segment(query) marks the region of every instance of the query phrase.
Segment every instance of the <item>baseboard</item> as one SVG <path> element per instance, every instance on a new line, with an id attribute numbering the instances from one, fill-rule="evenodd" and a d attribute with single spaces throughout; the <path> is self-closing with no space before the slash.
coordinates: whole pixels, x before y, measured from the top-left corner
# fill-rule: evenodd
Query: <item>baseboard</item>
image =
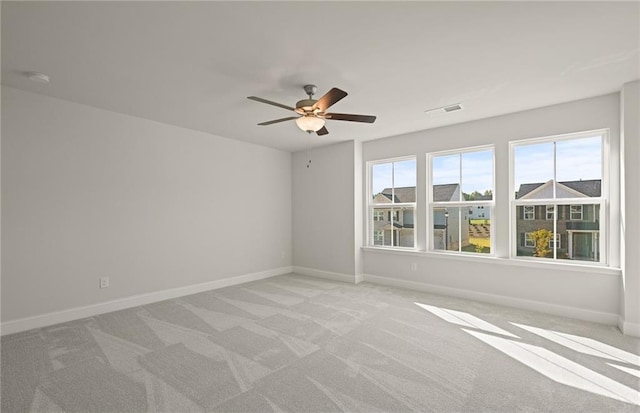
<path id="1" fill-rule="evenodd" d="M 618 316 L 618 327 L 623 333 L 623 334 L 635 337 L 640 337 L 640 323 L 633 323 L 625 321 L 622 316 Z"/>
<path id="2" fill-rule="evenodd" d="M 504 296 L 430 284 L 366 274 L 363 279 L 367 282 L 414 290 L 483 302 L 522 309 L 598 323 L 610 325 L 618 325 L 618 314 L 601 312 L 566 306 Z"/>
<path id="3" fill-rule="evenodd" d="M 293 266 L 293 272 L 298 274 L 315 277 L 328 279 L 336 281 L 344 282 L 352 284 L 356 284 L 362 280 L 358 281 L 357 276 L 348 274 L 325 271 L 306 267 L 297 266 Z"/>
<path id="4" fill-rule="evenodd" d="M 124 309 L 197 293 L 236 285 L 293 272 L 292 266 L 288 266 L 270 270 L 226 278 L 203 283 L 169 289 L 150 293 L 136 295 L 106 302 L 29 317 L 4 322 L 0 324 L 0 335 L 5 335 L 75 320 Z"/>

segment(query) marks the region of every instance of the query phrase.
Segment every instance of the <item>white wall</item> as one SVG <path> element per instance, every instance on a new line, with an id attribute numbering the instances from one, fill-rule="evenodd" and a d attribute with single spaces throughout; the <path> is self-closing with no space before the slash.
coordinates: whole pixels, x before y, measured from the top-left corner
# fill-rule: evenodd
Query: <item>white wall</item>
<path id="1" fill-rule="evenodd" d="M 621 165 L 622 185 L 624 189 L 622 193 L 622 215 L 620 223 L 622 238 L 621 247 L 622 259 L 623 281 L 621 285 L 621 294 L 622 298 L 620 311 L 622 318 L 622 330 L 626 333 L 640 337 L 640 253 L 640 207 L 640 151 L 640 81 L 624 84 L 621 94 L 621 132 L 622 138 L 620 154 L 623 161 Z"/>
<path id="2" fill-rule="evenodd" d="M 611 161 L 609 167 L 611 186 L 609 249 L 611 267 L 620 268 L 619 214 L 620 208 L 619 173 L 619 93 L 589 99 L 394 137 L 363 143 L 363 161 L 368 161 L 400 156 L 415 155 L 418 161 L 418 199 L 425 199 L 426 167 L 425 153 L 488 144 L 495 144 L 497 170 L 495 195 L 496 199 L 495 217 L 491 235 L 496 238 L 495 258 L 480 258 L 466 259 L 446 257 L 429 252 L 402 254 L 366 249 L 364 255 L 364 278 L 380 282 L 393 282 L 411 287 L 485 300 L 603 322 L 616 323 L 619 307 L 620 270 L 610 269 L 595 270 L 541 263 L 522 265 L 509 260 L 509 204 L 508 141 L 605 128 L 609 128 L 611 136 Z M 419 220 L 417 227 L 418 247 L 425 251 L 427 238 L 423 220 Z M 418 206 L 418 219 L 425 214 L 424 207 Z M 411 263 L 416 263 L 418 271 L 411 271 Z"/>
<path id="3" fill-rule="evenodd" d="M 356 246 L 356 224 L 356 212 L 360 220 L 360 208 L 356 211 L 356 195 L 360 198 L 360 192 L 355 192 L 355 160 L 360 154 L 359 146 L 350 141 L 294 153 L 293 158 L 292 174 L 293 188 L 293 245 L 294 267 L 296 272 L 312 275 L 326 276 L 353 282 L 359 264 L 356 259 L 356 254 L 360 254 L 359 247 L 360 243 Z M 309 159 L 312 163 L 307 167 Z"/>
<path id="4" fill-rule="evenodd" d="M 125 297 L 291 266 L 291 153 L 284 152 L 13 89 L 2 87 L 2 322 L 119 299 Z M 111 288 L 98 289 L 98 278 L 109 275 Z"/>

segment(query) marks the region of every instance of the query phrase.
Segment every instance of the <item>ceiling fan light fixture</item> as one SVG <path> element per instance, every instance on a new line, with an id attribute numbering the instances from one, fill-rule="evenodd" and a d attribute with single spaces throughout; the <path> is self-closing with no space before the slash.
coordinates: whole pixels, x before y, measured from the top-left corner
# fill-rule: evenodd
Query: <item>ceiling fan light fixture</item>
<path id="1" fill-rule="evenodd" d="M 306 132 L 316 132 L 322 128 L 325 124 L 325 119 L 314 116 L 302 116 L 296 119 L 296 123 L 300 129 Z"/>

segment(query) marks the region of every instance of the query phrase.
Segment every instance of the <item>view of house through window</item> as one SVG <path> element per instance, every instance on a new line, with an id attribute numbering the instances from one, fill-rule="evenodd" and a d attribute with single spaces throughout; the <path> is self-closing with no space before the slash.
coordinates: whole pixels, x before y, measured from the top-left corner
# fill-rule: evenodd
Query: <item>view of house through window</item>
<path id="1" fill-rule="evenodd" d="M 405 158 L 398 160 L 377 162 L 370 165 L 370 174 L 369 223 L 370 245 L 415 248 L 415 227 L 416 183 L 416 158 Z"/>
<path id="2" fill-rule="evenodd" d="M 534 143 L 512 143 L 514 193 L 515 197 L 512 210 L 515 215 L 515 255 L 522 257 L 533 257 L 543 259 L 559 259 L 604 262 L 601 252 L 604 210 L 603 177 L 603 150 L 604 132 L 544 140 L 538 140 Z"/>
<path id="3" fill-rule="evenodd" d="M 475 253 L 491 253 L 491 228 L 493 212 L 494 172 L 493 148 L 472 150 L 430 155 L 431 175 L 431 188 L 429 188 L 429 211 L 431 226 L 431 249 Z"/>

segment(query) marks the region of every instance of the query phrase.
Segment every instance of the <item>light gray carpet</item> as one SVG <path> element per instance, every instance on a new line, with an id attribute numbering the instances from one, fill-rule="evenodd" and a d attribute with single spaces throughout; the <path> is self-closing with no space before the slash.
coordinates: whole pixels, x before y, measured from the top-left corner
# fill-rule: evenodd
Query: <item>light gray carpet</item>
<path id="1" fill-rule="evenodd" d="M 640 340 L 623 336 L 616 328 L 457 299 L 363 283 L 358 286 L 290 274 L 3 337 L 1 351 L 1 412 L 293 412 L 640 412 Z"/>

